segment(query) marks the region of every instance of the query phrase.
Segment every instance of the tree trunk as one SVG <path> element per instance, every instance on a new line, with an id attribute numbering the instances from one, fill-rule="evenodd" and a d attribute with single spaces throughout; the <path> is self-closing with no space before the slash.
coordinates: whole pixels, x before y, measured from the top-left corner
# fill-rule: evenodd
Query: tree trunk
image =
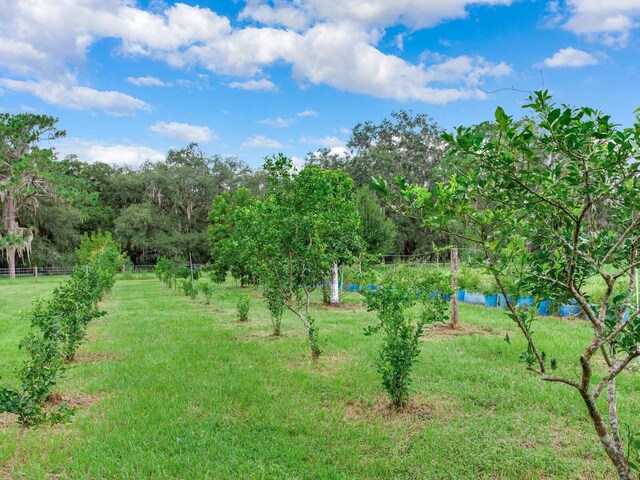
<path id="1" fill-rule="evenodd" d="M 338 266 L 335 262 L 331 270 L 330 295 L 330 302 L 331 306 L 338 307 L 340 303 L 339 294 L 339 283 Z"/>
<path id="2" fill-rule="evenodd" d="M 6 229 L 8 234 L 17 234 L 17 227 L 15 205 L 15 199 L 12 192 L 10 190 L 7 195 L 7 208 Z M 15 245 L 11 245 L 6 248 L 6 255 L 8 264 L 9 276 L 10 279 L 15 279 L 16 275 L 15 269 L 16 255 L 16 249 Z"/>
<path id="3" fill-rule="evenodd" d="M 587 391 L 579 390 L 582 397 L 586 405 L 591 419 L 603 447 L 605 451 L 614 465 L 618 473 L 620 480 L 636 480 L 637 477 L 632 473 L 627 461 L 624 451 L 619 444 L 616 444 L 614 437 L 608 431 L 601 414 L 592 395 Z"/>
<path id="4" fill-rule="evenodd" d="M 451 302 L 451 328 L 456 330 L 459 326 L 458 311 L 458 268 L 459 264 L 458 257 L 458 249 L 454 247 L 451 250 L 451 262 L 452 284 L 452 288 L 453 292 Z"/>

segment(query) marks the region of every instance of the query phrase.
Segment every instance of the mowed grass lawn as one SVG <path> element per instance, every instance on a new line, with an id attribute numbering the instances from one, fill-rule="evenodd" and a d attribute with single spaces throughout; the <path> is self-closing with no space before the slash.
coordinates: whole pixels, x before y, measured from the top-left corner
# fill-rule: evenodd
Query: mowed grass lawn
<path id="1" fill-rule="evenodd" d="M 352 478 L 433 479 L 592 479 L 615 478 L 577 394 L 567 386 L 545 383 L 526 371 L 517 358 L 525 345 L 507 317 L 495 310 L 463 305 L 460 312 L 465 334 L 453 336 L 429 328 L 414 372 L 413 407 L 410 413 L 391 415 L 384 407 L 385 398 L 375 366 L 379 337 L 364 337 L 362 329 L 376 318 L 360 306 L 358 294 L 349 294 L 342 309 L 315 310 L 324 351 L 317 365 L 311 362 L 302 326 L 291 314 L 285 315 L 282 338 L 271 337 L 269 318 L 258 291 L 227 285 L 217 286 L 211 306 L 189 299 L 151 279 L 119 280 L 103 306 L 109 313 L 90 325 L 89 340 L 57 390 L 64 398 L 80 406 L 71 424 L 27 430 L 21 447 L 16 474 L 19 478 L 39 478 L 326 479 Z M 17 345 L 28 327 L 18 314 L 38 295 L 48 295 L 60 279 L 0 281 L 0 373 L 5 381 L 12 381 L 11 371 L 21 358 Z M 578 352 L 589 335 L 587 325 L 578 321 L 543 319 L 534 328 L 547 355 L 558 357 L 561 372 L 573 376 Z M 619 377 L 620 410 L 624 420 L 638 426 L 640 374 L 632 372 Z M 7 472 L 15 452 L 19 429 L 7 414 L 0 417 L 0 477 Z M 236 322 L 236 301 L 241 294 L 253 296 L 249 323 Z M 509 331 L 511 345 L 502 340 Z"/>

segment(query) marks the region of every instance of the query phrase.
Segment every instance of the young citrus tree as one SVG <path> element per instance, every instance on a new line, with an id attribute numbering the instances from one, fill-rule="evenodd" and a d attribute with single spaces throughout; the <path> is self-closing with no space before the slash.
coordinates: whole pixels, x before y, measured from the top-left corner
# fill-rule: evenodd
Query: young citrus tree
<path id="1" fill-rule="evenodd" d="M 407 406 L 410 391 L 412 367 L 420 352 L 422 334 L 425 324 L 447 321 L 449 307 L 448 295 L 452 293 L 450 276 L 441 272 L 429 272 L 428 276 L 406 266 L 384 270 L 379 278 L 362 278 L 367 283 L 376 281 L 376 288 L 364 289 L 360 292 L 364 299 L 369 311 L 375 311 L 379 319 L 378 323 L 365 329 L 365 335 L 371 335 L 383 331 L 383 340 L 379 350 L 377 365 L 384 387 L 391 399 L 391 405 L 398 410 Z M 417 312 L 413 307 L 418 303 L 422 307 Z"/>
<path id="2" fill-rule="evenodd" d="M 593 109 L 554 105 L 546 92 L 535 92 L 526 107 L 532 110 L 534 119 L 516 122 L 499 107 L 496 112 L 496 134 L 487 139 L 471 128 L 458 128 L 454 135 L 444 136 L 465 161 L 464 166 L 448 181 L 430 190 L 418 185 L 402 185 L 402 194 L 414 207 L 422 210 L 427 223 L 479 245 L 486 258 L 486 266 L 506 298 L 509 314 L 526 339 L 527 349 L 522 354 L 528 369 L 545 381 L 564 384 L 576 390 L 586 407 L 589 417 L 605 451 L 622 479 L 635 479 L 636 461 L 628 458 L 618 412 L 616 383 L 619 375 L 640 353 L 640 312 L 632 301 L 635 273 L 640 263 L 640 117 L 631 128 L 622 128 L 612 123 L 611 118 Z M 576 301 L 592 328 L 592 336 L 573 363 L 562 365 L 540 343 L 531 328 L 535 312 L 517 307 L 505 283 L 506 277 L 517 278 L 517 289 L 544 298 Z M 605 290 L 597 302 L 586 285 L 586 279 L 596 276 Z M 378 181 L 376 189 L 385 192 L 384 184 Z"/>
<path id="3" fill-rule="evenodd" d="M 345 172 L 324 170 L 316 166 L 308 166 L 295 173 L 290 159 L 281 154 L 266 160 L 264 167 L 268 173 L 271 186 L 271 192 L 264 201 L 257 203 L 249 210 L 251 218 L 242 223 L 249 232 L 253 228 L 254 234 L 245 235 L 244 246 L 251 245 L 252 257 L 261 282 L 266 286 L 265 292 L 269 293 L 274 309 L 272 313 L 278 316 L 280 302 L 300 319 L 306 329 L 313 359 L 317 359 L 320 354 L 317 327 L 310 311 L 312 293 L 336 263 L 349 263 L 360 249 L 359 218 L 353 192 L 353 182 Z"/>

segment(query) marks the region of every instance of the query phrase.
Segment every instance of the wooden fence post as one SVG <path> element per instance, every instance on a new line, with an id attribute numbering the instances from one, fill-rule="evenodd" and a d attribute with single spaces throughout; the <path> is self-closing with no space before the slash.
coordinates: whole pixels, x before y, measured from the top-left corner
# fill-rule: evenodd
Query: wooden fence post
<path id="1" fill-rule="evenodd" d="M 451 283 L 453 292 L 452 296 L 451 305 L 451 328 L 456 330 L 459 326 L 458 309 L 458 269 L 459 265 L 458 254 L 458 250 L 456 246 L 451 249 L 451 265 L 452 283 Z"/>

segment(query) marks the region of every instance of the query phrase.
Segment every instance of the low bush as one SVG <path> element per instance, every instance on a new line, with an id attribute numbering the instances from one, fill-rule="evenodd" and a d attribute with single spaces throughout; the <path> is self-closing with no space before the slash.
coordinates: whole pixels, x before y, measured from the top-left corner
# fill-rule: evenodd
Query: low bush
<path id="1" fill-rule="evenodd" d="M 200 292 L 204 295 L 207 305 L 210 304 L 214 289 L 213 284 L 210 279 L 202 279 L 197 286 Z"/>
<path id="2" fill-rule="evenodd" d="M 371 335 L 383 331 L 383 339 L 377 362 L 378 371 L 381 375 L 383 387 L 389 395 L 393 406 L 399 409 L 407 405 L 410 385 L 412 380 L 411 371 L 416 358 L 420 352 L 421 338 L 425 324 L 446 321 L 448 317 L 448 303 L 446 296 L 452 294 L 448 275 L 438 272 L 431 272 L 427 275 L 421 276 L 415 272 L 405 268 L 386 270 L 382 275 L 376 289 L 364 289 L 360 292 L 364 299 L 369 311 L 376 311 L 379 320 L 377 324 L 366 328 L 365 335 Z M 420 314 L 416 317 L 413 308 L 418 303 L 422 304 Z"/>
<path id="3" fill-rule="evenodd" d="M 240 322 L 244 322 L 248 321 L 248 316 L 250 309 L 251 299 L 247 296 L 243 296 L 238 299 L 237 305 L 238 319 Z"/>
<path id="4" fill-rule="evenodd" d="M 198 285 L 190 278 L 180 278 L 179 281 L 179 285 L 184 295 L 189 297 L 192 299 L 196 299 L 198 294 Z"/>

